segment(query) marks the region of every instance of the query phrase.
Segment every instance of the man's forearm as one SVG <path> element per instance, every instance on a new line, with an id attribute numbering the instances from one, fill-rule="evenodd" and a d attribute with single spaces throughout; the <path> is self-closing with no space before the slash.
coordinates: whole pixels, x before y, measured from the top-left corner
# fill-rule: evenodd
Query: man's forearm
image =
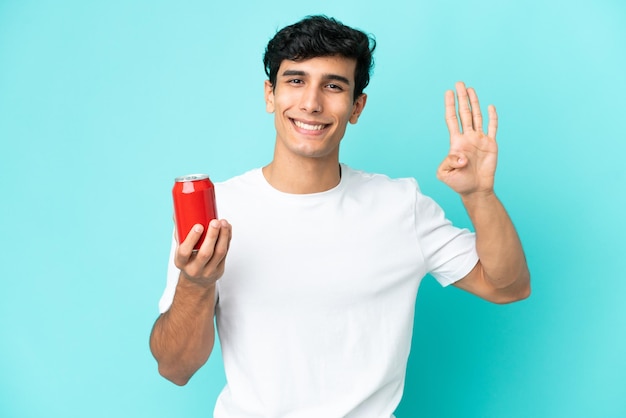
<path id="1" fill-rule="evenodd" d="M 482 266 L 485 279 L 498 289 L 513 288 L 522 293 L 529 292 L 529 273 L 524 253 L 519 237 L 511 220 L 501 202 L 493 192 L 461 197 L 475 229 L 478 255 Z"/>
<path id="2" fill-rule="evenodd" d="M 191 377 L 208 359 L 213 349 L 214 339 L 215 283 L 205 288 L 180 276 L 171 308 L 158 318 L 153 328 L 150 339 L 150 348 L 159 365 L 159 373 L 166 378 L 176 384 L 185 385 Z"/>

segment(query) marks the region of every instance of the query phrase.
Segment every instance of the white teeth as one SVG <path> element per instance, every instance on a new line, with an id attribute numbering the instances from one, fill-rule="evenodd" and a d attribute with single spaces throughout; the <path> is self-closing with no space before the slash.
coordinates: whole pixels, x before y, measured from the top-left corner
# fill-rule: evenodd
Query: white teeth
<path id="1" fill-rule="evenodd" d="M 299 127 L 300 128 L 308 130 L 321 130 L 326 126 L 324 125 L 312 125 L 308 124 L 295 120 L 294 121 L 295 125 Z"/>

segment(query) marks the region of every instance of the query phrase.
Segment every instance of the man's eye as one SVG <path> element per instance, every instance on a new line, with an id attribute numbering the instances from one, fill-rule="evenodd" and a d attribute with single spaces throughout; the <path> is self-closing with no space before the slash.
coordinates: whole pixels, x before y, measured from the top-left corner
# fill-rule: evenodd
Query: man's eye
<path id="1" fill-rule="evenodd" d="M 288 83 L 293 84 L 301 84 L 304 82 L 300 79 L 292 79 L 288 81 Z"/>
<path id="2" fill-rule="evenodd" d="M 327 87 L 332 90 L 336 90 L 340 91 L 344 89 L 340 86 L 335 84 L 330 83 L 332 84 L 328 84 Z"/>

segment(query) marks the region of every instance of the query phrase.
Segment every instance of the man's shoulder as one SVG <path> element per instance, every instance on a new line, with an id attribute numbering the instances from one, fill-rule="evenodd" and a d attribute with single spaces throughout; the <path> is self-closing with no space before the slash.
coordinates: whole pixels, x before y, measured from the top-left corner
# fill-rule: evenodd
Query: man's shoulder
<path id="1" fill-rule="evenodd" d="M 403 191 L 419 189 L 416 179 L 412 177 L 391 177 L 386 174 L 367 171 L 352 168 L 342 163 L 342 172 L 350 186 L 350 187 L 359 186 L 370 188 L 376 188 Z"/>
<path id="2" fill-rule="evenodd" d="M 217 181 L 215 183 L 215 187 L 219 189 L 223 189 L 235 187 L 239 187 L 253 184 L 259 181 L 261 175 L 261 168 L 255 168 L 229 178 L 225 180 Z"/>

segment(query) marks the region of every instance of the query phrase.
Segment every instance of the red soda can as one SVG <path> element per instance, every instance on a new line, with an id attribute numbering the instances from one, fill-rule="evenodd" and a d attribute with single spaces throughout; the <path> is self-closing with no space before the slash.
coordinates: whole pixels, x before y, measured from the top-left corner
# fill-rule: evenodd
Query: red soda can
<path id="1" fill-rule="evenodd" d="M 172 192 L 173 198 L 175 219 L 179 242 L 182 243 L 195 224 L 201 224 L 205 227 L 202 235 L 194 247 L 195 250 L 198 250 L 205 238 L 209 222 L 213 219 L 217 219 L 217 213 L 214 186 L 207 174 L 193 174 L 176 178 Z"/>

